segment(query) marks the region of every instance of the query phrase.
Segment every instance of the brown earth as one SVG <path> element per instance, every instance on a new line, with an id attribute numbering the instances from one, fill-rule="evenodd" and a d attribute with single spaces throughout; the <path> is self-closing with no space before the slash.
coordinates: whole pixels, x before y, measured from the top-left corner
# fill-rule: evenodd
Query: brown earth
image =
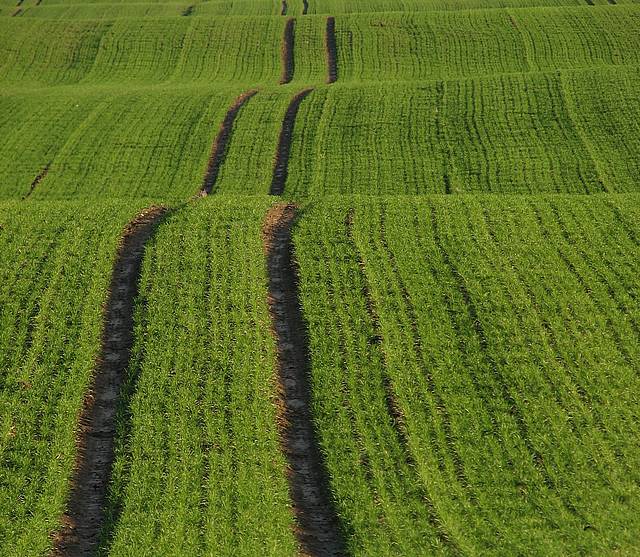
<path id="1" fill-rule="evenodd" d="M 279 417 L 281 444 L 289 465 L 288 477 L 292 502 L 297 524 L 296 533 L 303 555 L 316 556 L 331 556 L 344 555 L 344 545 L 337 517 L 329 491 L 326 472 L 318 444 L 311 411 L 310 376 L 310 363 L 306 324 L 302 315 L 298 291 L 297 271 L 294 259 L 291 232 L 296 216 L 296 206 L 289 204 L 282 204 L 273 207 L 267 216 L 263 231 L 269 279 L 268 300 L 274 334 L 277 344 L 279 400 Z"/>

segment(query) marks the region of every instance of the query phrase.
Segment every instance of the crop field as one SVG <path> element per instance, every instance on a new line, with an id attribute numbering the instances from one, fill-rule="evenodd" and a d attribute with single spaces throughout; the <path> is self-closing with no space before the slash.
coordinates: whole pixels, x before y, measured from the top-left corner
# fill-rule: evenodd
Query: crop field
<path id="1" fill-rule="evenodd" d="M 152 0 L 0 0 L 0 555 L 10 557 L 379 556 L 574 555 L 602 557 L 640 554 L 640 6 L 636 0 Z"/>
<path id="2" fill-rule="evenodd" d="M 111 533 L 111 555 L 128 555 L 131 547 L 153 546 L 158 554 L 173 555 L 221 554 L 234 555 L 290 555 L 295 547 L 291 526 L 284 458 L 279 450 L 274 404 L 276 374 L 274 341 L 270 334 L 266 298 L 266 273 L 260 231 L 269 200 L 265 197 L 243 201 L 223 198 L 207 200 L 190 210 L 178 211 L 167 220 L 148 248 L 142 275 L 136 322 L 137 337 L 120 415 L 111 502 L 114 509 L 120 509 Z"/>
<path id="3" fill-rule="evenodd" d="M 353 554 L 488 554 L 500 544 L 502 554 L 629 554 L 636 550 L 639 506 L 637 430 L 640 313 L 638 273 L 638 198 L 532 198 L 463 196 L 422 200 L 399 198 L 373 201 L 330 199 L 307 208 L 293 237 L 301 275 L 301 300 L 309 325 L 315 415 L 341 518 L 352 535 L 350 549 Z"/>
<path id="4" fill-rule="evenodd" d="M 0 553 L 4 555 L 39 555 L 44 553 L 50 542 L 49 538 L 65 505 L 76 451 L 75 440 L 78 416 L 90 381 L 93 364 L 99 353 L 102 322 L 101 307 L 105 300 L 119 238 L 125 226 L 144 205 L 140 203 L 95 202 L 89 205 L 75 202 L 57 202 L 36 203 L 2 202 L 0 206 L 0 356 L 1 379 L 0 386 Z"/>

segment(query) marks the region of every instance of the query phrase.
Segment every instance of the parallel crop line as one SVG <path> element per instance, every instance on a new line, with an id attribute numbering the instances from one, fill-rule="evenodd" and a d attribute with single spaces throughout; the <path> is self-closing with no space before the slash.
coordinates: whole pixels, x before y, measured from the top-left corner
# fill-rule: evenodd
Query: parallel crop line
<path id="1" fill-rule="evenodd" d="M 567 372 L 567 382 L 570 387 L 566 390 L 566 384 L 557 384 L 547 370 L 545 364 L 536 357 L 542 376 L 548 386 L 550 391 L 557 406 L 562 409 L 566 416 L 571 416 L 575 410 L 559 394 L 574 394 L 577 400 L 575 404 L 580 410 L 582 419 L 593 420 L 594 427 L 606 438 L 610 438 L 605 424 L 600 413 L 594 406 L 593 398 L 575 374 L 571 372 L 571 366 L 559 349 L 558 340 L 558 333 L 541 312 L 538 298 L 518 266 L 511 256 L 505 255 L 509 267 L 531 301 L 531 309 L 539 321 L 549 346 L 553 353 L 565 363 L 564 367 Z M 501 245 L 496 236 L 488 211 L 485 206 L 482 211 L 482 220 L 486 228 L 487 234 L 495 248 L 499 250 Z M 580 434 L 573 420 L 566 420 L 573 434 L 579 439 Z M 623 458 L 614 445 L 609 445 L 618 462 L 623 462 Z M 595 462 L 593 467 L 602 473 Z M 514 307 L 511 297 L 507 294 Z M 465 205 L 467 212 L 469 208 Z M 544 292 L 548 292 L 547 287 Z"/>
<path id="2" fill-rule="evenodd" d="M 240 95 L 229 108 L 221 125 L 218 133 L 213 143 L 211 153 L 200 194 L 202 196 L 210 195 L 213 192 L 220 169 L 225 157 L 230 139 L 234 121 L 239 111 L 248 101 L 252 97 L 257 94 L 257 90 L 251 90 Z"/>
<path id="3" fill-rule="evenodd" d="M 598 310 L 605 318 L 605 322 L 609 331 L 612 335 L 615 343 L 623 358 L 629 365 L 633 366 L 634 359 L 625 347 L 619 332 L 616 328 L 610 316 L 603 306 L 601 301 L 594 294 L 584 277 L 569 258 L 565 252 L 550 237 L 541 219 L 540 214 L 536 211 L 536 217 L 541 227 L 543 235 L 550 245 L 555 245 L 556 251 L 568 270 L 575 278 L 580 287 Z M 582 258 L 587 266 L 590 266 L 588 260 L 582 250 L 580 250 L 568 233 L 555 206 L 551 205 L 551 209 L 560 230 L 560 233 L 565 243 L 577 257 Z M 624 309 L 620 304 L 616 297 L 611 293 L 612 289 L 601 274 L 597 272 L 598 278 L 604 281 L 609 294 L 619 311 L 625 313 Z M 629 321 L 629 324 L 636 334 L 636 337 L 640 335 L 637 325 L 633 321 Z"/>
<path id="4" fill-rule="evenodd" d="M 407 463 L 410 469 L 416 470 L 416 463 L 411 451 L 405 424 L 406 418 L 396 398 L 391 378 L 385 371 L 383 378 L 383 386 L 385 393 L 385 401 L 389 415 L 391 419 L 398 443 L 402 448 Z M 376 337 L 375 339 L 378 344 L 382 344 L 382 335 L 380 329 L 380 321 L 375 302 L 370 289 L 363 259 L 353 234 L 353 219 L 355 210 L 351 208 L 348 212 L 345 224 L 347 238 L 351 244 L 361 273 L 363 285 L 362 292 Z M 443 527 L 434 504 L 428 493 L 422 491 L 422 500 L 426 508 L 429 520 L 441 542 L 456 553 L 461 553 L 455 542 Z M 434 394 L 428 376 L 429 390 L 436 400 L 436 405 L 441 412 L 446 413 L 442 400 Z M 414 340 L 419 344 L 419 338 L 415 334 L 415 323 L 413 323 Z M 450 428 L 445 427 L 447 439 L 450 439 Z M 404 296 L 406 292 L 402 284 L 399 284 Z M 468 480 L 464 480 L 464 486 L 469 485 Z M 455 448 L 453 459 L 456 463 Z M 388 247 L 384 245 L 389 256 Z M 413 320 L 413 314 L 408 317 Z M 384 358 L 384 350 L 381 350 Z"/>
<path id="5" fill-rule="evenodd" d="M 546 470 L 542 456 L 532 444 L 524 417 L 521 410 L 513 396 L 499 367 L 489 351 L 488 337 L 480 320 L 478 312 L 470 293 L 457 267 L 443 245 L 439 230 L 435 208 L 431 206 L 431 219 L 434 243 L 462 298 L 480 346 L 483 359 L 488 363 L 500 389 L 502 397 L 508 404 L 518 430 L 521 439 L 532 458 L 534 466 L 540 474 L 546 487 L 555 493 L 556 490 L 555 483 Z M 575 509 L 563 500 L 564 505 L 574 515 Z"/>
<path id="6" fill-rule="evenodd" d="M 282 195 L 286 182 L 288 174 L 288 164 L 290 153 L 293 130 L 299 106 L 306 96 L 310 94 L 313 90 L 311 87 L 296 94 L 293 98 L 288 107 L 284 117 L 279 137 L 275 158 L 272 181 L 270 191 L 270 195 Z"/>
<path id="7" fill-rule="evenodd" d="M 269 279 L 269 294 L 268 301 L 274 333 L 276 338 L 281 412 L 281 434 L 283 449 L 290 465 L 289 480 L 291 497 L 298 525 L 297 537 L 306 555 L 341 555 L 344 551 L 344 543 L 341 538 L 338 520 L 328 489 L 327 475 L 318 444 L 311 411 L 310 376 L 310 359 L 306 325 L 301 311 L 298 290 L 298 279 L 293 254 L 291 231 L 296 215 L 296 208 L 292 205 L 279 205 L 272 208 L 267 217 L 264 228 L 264 238 Z"/>
<path id="8" fill-rule="evenodd" d="M 72 482 L 67 510 L 62 520 L 63 526 L 54 536 L 54 556 L 87 555 L 96 549 L 105 517 L 105 503 L 114 455 L 114 443 L 118 397 L 130 359 L 133 337 L 135 300 L 137 296 L 145 245 L 166 212 L 166 208 L 154 206 L 144 211 L 130 223 L 124 232 L 112 275 L 108 300 L 105 307 L 101 348 L 92 385 L 86 396 L 79 424 L 76 465 Z"/>
<path id="9" fill-rule="evenodd" d="M 435 407 L 440 416 L 447 444 L 447 448 L 451 456 L 457 479 L 462 486 L 467 490 L 471 483 L 466 476 L 462 460 L 455 446 L 454 437 L 451 426 L 451 420 L 445 404 L 436 387 L 426 359 L 418 324 L 417 313 L 406 285 L 400 273 L 395 255 L 389 246 L 386 234 L 386 208 L 383 204 L 380 211 L 380 238 L 384 252 L 389 262 L 393 275 L 401 294 L 409 320 L 411 332 L 417 358 L 427 383 L 427 388 L 435 403 Z M 473 493 L 468 493 L 471 500 L 475 502 L 475 497 Z"/>

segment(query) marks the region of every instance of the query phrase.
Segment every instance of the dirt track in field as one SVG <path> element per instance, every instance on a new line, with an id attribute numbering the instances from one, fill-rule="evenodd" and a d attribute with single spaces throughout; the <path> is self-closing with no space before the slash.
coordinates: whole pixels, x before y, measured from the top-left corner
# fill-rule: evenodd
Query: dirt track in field
<path id="1" fill-rule="evenodd" d="M 221 125 L 218 133 L 213 143 L 211 152 L 200 195 L 208 195 L 212 193 L 214 189 L 220 169 L 227 151 L 228 144 L 230 140 L 234 121 L 239 111 L 257 92 L 257 90 L 250 90 L 240 95 L 229 108 Z"/>
<path id="2" fill-rule="evenodd" d="M 145 245 L 166 212 L 163 207 L 153 207 L 146 210 L 130 223 L 125 231 L 118 253 L 111 281 L 109 295 L 104 311 L 104 328 L 100 355 L 91 388 L 86 396 L 79 424 L 77 459 L 67 510 L 62 520 L 63 528 L 54 535 L 54 556 L 76 557 L 90 555 L 96 550 L 103 525 L 106 496 L 112 469 L 118 395 L 128 366 L 133 342 L 134 308 Z"/>
<path id="3" fill-rule="evenodd" d="M 31 183 L 29 191 L 23 196 L 23 200 L 29 197 L 46 176 L 47 175 L 51 165 L 51 161 L 44 166 L 42 170 L 35 178 Z"/>
<path id="4" fill-rule="evenodd" d="M 295 22 L 295 18 L 289 18 L 285 25 L 283 39 L 281 49 L 281 54 L 282 70 L 281 77 L 279 82 L 281 85 L 289 83 L 293 77 L 295 67 L 294 56 L 294 42 Z"/>
<path id="5" fill-rule="evenodd" d="M 296 534 L 304 556 L 335 556 L 344 554 L 344 546 L 337 518 L 329 492 L 326 472 L 318 445 L 311 412 L 310 377 L 310 363 L 306 324 L 303 318 L 299 300 L 297 271 L 294 259 L 291 232 L 296 216 L 296 206 L 285 204 L 273 207 L 267 216 L 263 231 L 269 279 L 268 300 L 274 334 L 277 341 L 277 354 L 279 379 L 279 421 L 282 447 L 289 465 L 289 480 L 290 492 L 297 524 Z"/>
<path id="6" fill-rule="evenodd" d="M 328 17 L 326 22 L 325 41 L 325 47 L 327 59 L 327 83 L 330 84 L 336 82 L 338 76 L 337 59 L 337 50 L 335 32 L 335 17 Z"/>
<path id="7" fill-rule="evenodd" d="M 287 12 L 288 8 L 286 0 L 282 0 L 281 5 L 281 10 L 280 15 L 283 16 L 287 15 Z"/>
<path id="8" fill-rule="evenodd" d="M 308 0 L 303 0 L 303 8 L 302 15 L 307 15 L 309 6 Z"/>
<path id="9" fill-rule="evenodd" d="M 285 114 L 280 132 L 273 172 L 272 181 L 270 191 L 270 195 L 281 195 L 283 194 L 288 174 L 288 164 L 290 153 L 293 130 L 299 107 L 304 98 L 314 90 L 310 88 L 302 91 L 295 95 L 289 105 Z"/>

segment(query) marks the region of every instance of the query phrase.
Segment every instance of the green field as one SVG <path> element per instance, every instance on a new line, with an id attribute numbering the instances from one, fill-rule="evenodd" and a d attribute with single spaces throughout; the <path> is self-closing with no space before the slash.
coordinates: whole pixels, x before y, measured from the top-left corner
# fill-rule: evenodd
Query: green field
<path id="1" fill-rule="evenodd" d="M 640 553 L 640 168 L 640 5 L 632 0 L 224 0 L 200 1 L 0 0 L 0 554 L 12 557 L 79 554 L 107 556 L 312 555 L 403 555 L 634 555 Z M 98 514 L 77 512 L 88 435 L 113 441 L 99 489 L 88 499 Z M 114 321 L 128 324 L 132 347 L 123 354 L 123 385 L 104 403 L 97 378 L 113 338 Z M 138 253 L 125 253 L 138 215 L 159 204 L 168 209 Z M 141 269 L 135 302 L 117 302 L 119 262 Z M 86 409 L 93 399 L 113 411 L 113 424 L 102 429 Z M 304 396 L 290 397 L 291 382 Z"/>
<path id="2" fill-rule="evenodd" d="M 352 554 L 490 554 L 632 554 L 637 547 L 639 493 L 637 430 L 640 312 L 638 274 L 638 197 L 610 196 L 598 198 L 465 196 L 457 198 L 385 198 L 384 202 L 330 198 L 306 209 L 294 239 L 300 264 L 302 304 L 309 323 L 315 411 L 341 517 L 353 532 Z"/>
<path id="3" fill-rule="evenodd" d="M 0 358 L 2 373 L 0 385 L 0 462 L 0 553 L 7 555 L 42 555 L 50 544 L 49 538 L 65 505 L 76 450 L 75 441 L 78 417 L 100 347 L 102 320 L 101 307 L 105 301 L 118 241 L 125 226 L 145 204 L 95 201 L 90 204 L 70 202 L 32 203 L 6 202 L 0 203 L 0 251 L 2 258 L 0 269 Z"/>

